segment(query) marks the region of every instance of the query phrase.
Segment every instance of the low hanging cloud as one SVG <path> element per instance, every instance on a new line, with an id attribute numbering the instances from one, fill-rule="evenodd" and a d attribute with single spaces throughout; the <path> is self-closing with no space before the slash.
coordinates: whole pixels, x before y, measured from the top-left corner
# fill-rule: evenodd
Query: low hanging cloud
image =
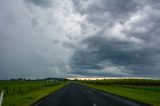
<path id="1" fill-rule="evenodd" d="M 150 47 L 149 45 L 141 44 L 143 45 L 136 44 L 132 42 L 126 41 L 121 41 L 113 39 L 109 39 L 109 41 L 106 37 L 102 36 L 95 35 L 95 36 L 89 38 L 82 41 L 83 42 L 81 43 L 86 45 L 86 48 L 81 49 L 77 48 L 72 58 L 72 62 L 71 63 L 73 68 L 77 69 L 78 73 L 82 72 L 82 74 L 85 73 L 85 70 L 96 70 L 97 74 L 101 73 L 100 70 L 105 70 L 108 68 L 108 73 L 107 71 L 102 73 L 102 75 L 107 74 L 105 75 L 109 74 L 118 75 L 116 74 L 122 75 L 126 73 L 127 73 L 132 76 L 142 75 L 148 73 L 153 73 L 159 70 L 159 62 L 160 57 L 159 56 L 160 50 L 158 50 L 159 48 Z M 109 67 L 115 67 L 120 73 L 112 73 L 109 71 L 113 69 L 111 69 Z M 92 75 L 92 71 L 90 71 L 91 76 Z M 123 68 L 123 69 L 121 68 L 122 66 Z"/>
<path id="2" fill-rule="evenodd" d="M 76 48 L 73 56 L 71 60 L 72 67 L 80 74 L 84 75 L 89 72 L 84 70 L 90 70 L 90 75 L 99 75 L 103 76 L 104 75 L 108 76 L 112 75 L 115 76 L 119 75 L 130 76 L 159 76 L 160 50 L 158 46 L 160 45 L 159 40 L 160 40 L 159 33 L 160 35 L 159 23 L 160 21 L 158 17 L 160 17 L 157 13 L 160 12 L 159 8 L 152 8 L 160 2 L 151 2 L 153 3 L 148 2 L 138 1 L 134 0 L 126 2 L 114 0 L 115 1 L 108 1 L 107 0 L 100 2 L 95 1 L 93 2 L 87 2 L 88 4 L 86 8 L 80 8 L 82 4 L 87 1 L 74 2 L 76 10 L 83 14 L 87 16 L 87 20 L 97 26 L 101 28 L 99 32 L 90 37 L 86 38 L 81 41 L 81 45 L 85 45 L 87 47 L 83 48 Z M 114 72 L 114 69 L 108 67 L 112 67 L 116 68 L 117 72 Z M 107 69 L 109 71 L 103 71 Z M 155 73 L 157 74 L 150 74 Z M 104 15 L 107 14 L 107 16 Z"/>
<path id="3" fill-rule="evenodd" d="M 4 79 L 21 77 L 30 78 L 60 77 L 68 77 L 81 76 L 79 77 L 88 76 L 86 77 L 94 76 L 98 77 L 99 76 L 103 77 L 108 76 L 133 76 L 156 77 L 160 77 L 160 41 L 160 14 L 160 1 L 158 0 L 150 1 L 152 0 L 132 0 L 128 1 L 124 0 L 59 0 L 15 0 L 14 2 L 11 0 L 6 0 L 4 1 L 0 1 L 0 13 L 1 11 L 0 20 L 0 51 L 0 78 Z"/>
<path id="4" fill-rule="evenodd" d="M 51 0 L 26 0 L 24 1 L 32 4 L 36 6 L 42 7 L 43 8 L 47 8 L 52 6 L 52 4 Z"/>

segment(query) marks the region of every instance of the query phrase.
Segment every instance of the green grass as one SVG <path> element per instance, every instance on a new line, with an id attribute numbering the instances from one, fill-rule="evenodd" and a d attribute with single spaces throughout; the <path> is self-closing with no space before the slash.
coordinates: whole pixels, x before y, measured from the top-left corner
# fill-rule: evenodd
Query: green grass
<path id="1" fill-rule="evenodd" d="M 120 87 L 125 87 L 135 89 L 139 89 L 153 91 L 159 91 L 160 93 L 160 86 L 122 86 Z"/>
<path id="2" fill-rule="evenodd" d="M 56 85 L 60 83 L 62 83 L 62 81 L 12 81 L 8 80 L 6 81 L 0 81 L 0 91 L 3 90 L 5 90 L 5 95 L 9 95 L 20 94 L 33 91 L 38 90 L 38 89 L 47 87 Z"/>
<path id="3" fill-rule="evenodd" d="M 150 87 L 152 86 L 133 86 L 135 87 L 131 86 L 109 86 L 105 85 L 89 84 L 84 84 L 90 87 L 95 88 L 99 90 L 102 90 L 103 91 L 112 93 L 118 95 L 132 99 L 143 102 L 144 103 L 145 103 L 155 106 L 160 106 L 160 87 L 158 86 Z"/>
<path id="4" fill-rule="evenodd" d="M 65 83 L 62 81 L 39 81 L 35 80 L 29 81 L 15 81 L 8 80 L 4 81 L 0 81 L 0 91 L 3 90 L 5 91 L 4 97 L 3 106 L 28 106 L 41 98 L 62 87 Z"/>
<path id="5" fill-rule="evenodd" d="M 37 91 L 32 91 L 27 93 L 19 94 L 12 95 L 8 95 L 4 97 L 3 106 L 28 106 L 32 104 L 43 97 L 44 97 L 56 90 L 64 86 L 64 83 L 59 84 L 54 86 L 51 86 L 36 90 Z"/>
<path id="6" fill-rule="evenodd" d="M 102 80 L 84 80 L 79 82 L 90 84 L 94 84 L 105 85 L 130 85 L 137 86 L 135 85 L 140 86 L 160 86 L 160 80 L 150 79 L 106 79 Z"/>

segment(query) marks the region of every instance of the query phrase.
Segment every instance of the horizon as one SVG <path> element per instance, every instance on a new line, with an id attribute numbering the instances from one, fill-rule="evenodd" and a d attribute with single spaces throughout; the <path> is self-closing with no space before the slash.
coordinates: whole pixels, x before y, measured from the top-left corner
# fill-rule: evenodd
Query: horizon
<path id="1" fill-rule="evenodd" d="M 148 77 L 48 77 L 44 78 L 32 79 L 21 78 L 17 78 L 5 79 L 0 79 L 0 81 L 3 80 L 44 80 L 49 78 L 52 79 L 60 79 L 75 80 L 102 80 L 106 79 L 104 80 L 111 79 L 139 79 L 154 80 L 160 80 L 160 78 Z"/>

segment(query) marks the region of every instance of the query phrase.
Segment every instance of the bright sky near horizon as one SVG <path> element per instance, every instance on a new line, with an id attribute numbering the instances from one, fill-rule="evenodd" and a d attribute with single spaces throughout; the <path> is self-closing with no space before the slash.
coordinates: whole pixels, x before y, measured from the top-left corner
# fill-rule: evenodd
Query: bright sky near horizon
<path id="1" fill-rule="evenodd" d="M 160 0 L 0 0 L 0 79 L 20 78 L 18 77 L 27 78 L 33 78 L 60 77 L 138 77 L 151 77 L 160 78 Z"/>

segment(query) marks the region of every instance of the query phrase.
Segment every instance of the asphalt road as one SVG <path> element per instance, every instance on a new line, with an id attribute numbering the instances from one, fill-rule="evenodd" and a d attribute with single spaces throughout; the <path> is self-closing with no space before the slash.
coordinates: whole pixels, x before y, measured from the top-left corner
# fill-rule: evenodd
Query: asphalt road
<path id="1" fill-rule="evenodd" d="M 72 82 L 71 82 L 59 90 L 51 94 L 34 105 L 37 106 L 147 106 L 147 105 L 137 102 L 125 99 L 121 97 L 113 95 L 108 93 L 104 93 L 104 92 L 89 88 L 83 85 Z"/>

